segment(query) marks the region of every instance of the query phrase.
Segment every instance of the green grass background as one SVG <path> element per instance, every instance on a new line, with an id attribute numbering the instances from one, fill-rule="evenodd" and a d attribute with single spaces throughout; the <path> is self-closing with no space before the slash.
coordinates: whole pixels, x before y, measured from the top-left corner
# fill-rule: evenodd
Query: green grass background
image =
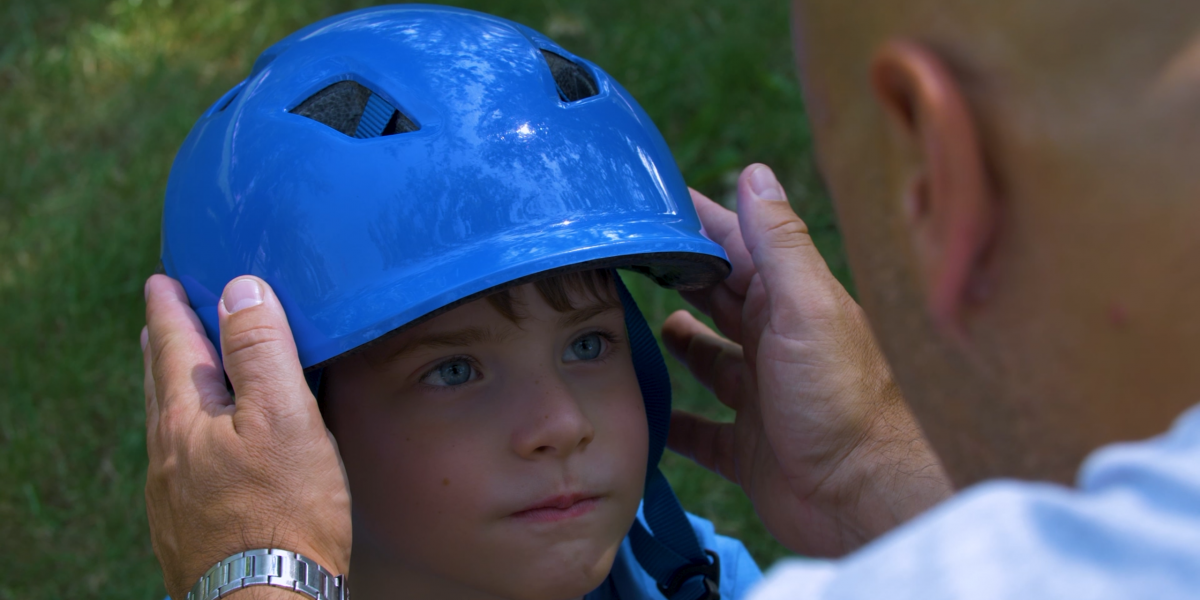
<path id="1" fill-rule="evenodd" d="M 144 508 L 145 447 L 138 334 L 143 322 L 142 284 L 157 264 L 161 199 L 173 155 L 200 112 L 246 74 L 259 51 L 299 26 L 368 2 L 318 0 L 173 2 L 169 0 L 4 0 L 0 10 L 0 334 L 0 598 L 162 598 L 164 591 L 149 540 Z M 459 5 L 495 13 L 535 27 L 608 70 L 637 97 L 662 130 L 690 184 L 720 201 L 729 199 L 740 168 L 756 160 L 773 165 L 839 278 L 848 281 L 830 206 L 818 183 L 789 47 L 787 3 L 782 0 L 591 0 L 473 0 Z M 764 566 L 786 553 L 766 533 L 738 488 L 672 454 L 664 466 L 687 508 L 714 521 L 721 532 L 741 538 Z M 730 415 L 671 360 L 679 405 L 718 417 Z M 677 296 L 640 283 L 635 290 L 654 326 L 682 304 Z"/>

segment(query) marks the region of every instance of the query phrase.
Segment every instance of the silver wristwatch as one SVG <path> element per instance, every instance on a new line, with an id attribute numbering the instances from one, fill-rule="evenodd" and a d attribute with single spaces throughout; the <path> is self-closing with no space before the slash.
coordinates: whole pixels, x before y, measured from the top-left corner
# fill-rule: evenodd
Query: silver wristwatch
<path id="1" fill-rule="evenodd" d="M 238 553 L 219 562 L 206 572 L 187 595 L 187 600 L 215 600 L 241 588 L 257 585 L 267 585 L 289 589 L 317 600 L 349 600 L 349 592 L 343 575 L 333 576 L 314 561 L 294 552 L 276 549 L 259 549 Z"/>

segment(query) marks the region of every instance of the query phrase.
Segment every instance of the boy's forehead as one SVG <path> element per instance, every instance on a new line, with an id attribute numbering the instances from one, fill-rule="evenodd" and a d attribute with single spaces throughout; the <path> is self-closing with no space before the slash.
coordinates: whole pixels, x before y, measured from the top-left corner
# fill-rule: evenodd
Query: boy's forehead
<path id="1" fill-rule="evenodd" d="M 454 337 L 463 338 L 461 342 L 453 345 L 468 345 L 471 340 L 480 341 L 484 338 L 509 339 L 518 333 L 517 325 L 506 319 L 487 302 L 486 298 L 478 298 L 423 321 L 383 340 L 369 349 L 368 354 L 371 358 L 385 361 L 394 359 L 424 339 L 437 336 L 447 337 L 448 343 Z M 449 336 L 450 332 L 463 332 L 465 331 L 475 332 L 471 336 Z"/>
<path id="2" fill-rule="evenodd" d="M 518 323 L 505 316 L 485 297 L 478 298 L 430 318 L 382 341 L 368 350 L 368 355 L 375 360 L 390 361 L 420 347 L 429 346 L 445 347 L 466 346 L 477 343 L 510 341 L 530 329 L 523 321 L 530 320 L 556 328 L 566 328 L 578 325 L 606 313 L 624 314 L 619 299 L 592 296 L 577 290 L 568 290 L 572 303 L 572 309 L 560 312 L 552 308 L 536 290 L 533 282 L 506 289 L 522 307 L 523 318 Z"/>

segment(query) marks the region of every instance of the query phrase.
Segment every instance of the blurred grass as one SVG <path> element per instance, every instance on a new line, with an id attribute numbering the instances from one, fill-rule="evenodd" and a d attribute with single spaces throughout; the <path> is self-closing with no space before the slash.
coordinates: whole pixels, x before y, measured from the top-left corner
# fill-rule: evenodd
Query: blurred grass
<path id="1" fill-rule="evenodd" d="M 244 76 L 260 50 L 303 24 L 367 3 L 329 0 L 194 2 L 163 0 L 6 0 L 0 7 L 0 323 L 0 555 L 4 562 L 0 598 L 162 598 L 163 587 L 149 542 L 143 499 L 145 456 L 138 333 L 143 321 L 142 283 L 156 263 L 161 199 L 173 154 L 201 111 Z M 476 0 L 458 4 L 491 12 L 537 27 L 608 70 L 640 100 L 666 136 L 690 184 L 718 200 L 729 199 L 739 168 L 755 160 L 773 165 L 839 278 L 848 281 L 831 210 L 816 178 L 789 50 L 786 3 L 781 0 L 658 1 Z M 671 454 L 664 464 L 686 507 L 715 521 L 719 531 L 741 538 L 764 566 L 785 552 L 765 533 L 739 489 Z M 729 415 L 671 360 L 679 405 L 714 416 Z M 678 297 L 643 284 L 634 289 L 654 326 L 682 304 Z"/>

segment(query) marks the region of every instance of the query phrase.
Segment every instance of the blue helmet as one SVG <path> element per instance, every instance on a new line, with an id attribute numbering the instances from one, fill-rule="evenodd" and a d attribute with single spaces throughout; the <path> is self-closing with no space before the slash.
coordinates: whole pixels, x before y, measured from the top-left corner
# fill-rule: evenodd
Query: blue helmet
<path id="1" fill-rule="evenodd" d="M 202 115 L 177 154 L 168 183 L 163 216 L 161 260 L 165 273 L 181 281 L 214 346 L 219 344 L 217 304 L 225 284 L 239 275 L 254 274 L 269 282 L 287 311 L 303 367 L 312 370 L 371 341 L 496 290 L 561 270 L 624 268 L 642 272 L 663 286 L 686 290 L 714 285 L 731 269 L 723 250 L 704 236 L 684 181 L 661 135 L 634 99 L 607 73 L 526 26 L 472 11 L 421 5 L 375 7 L 332 17 L 301 29 L 264 51 L 249 74 Z M 643 509 L 653 537 L 638 523 L 630 533 L 636 556 L 668 596 L 682 600 L 703 597 L 709 563 L 657 466 L 665 442 L 671 390 L 656 342 L 626 290 L 620 288 L 651 428 L 651 467 Z"/>

